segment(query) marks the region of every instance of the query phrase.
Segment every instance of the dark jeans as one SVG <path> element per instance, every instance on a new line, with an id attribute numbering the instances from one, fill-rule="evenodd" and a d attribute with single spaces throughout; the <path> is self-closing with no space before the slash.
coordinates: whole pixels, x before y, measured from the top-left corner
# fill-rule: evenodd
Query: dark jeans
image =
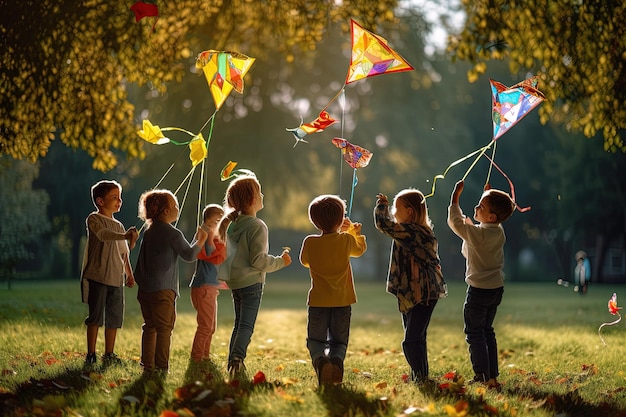
<path id="1" fill-rule="evenodd" d="M 349 338 L 351 315 L 351 305 L 342 307 L 309 307 L 308 312 L 307 335 L 307 347 L 310 353 L 313 364 L 318 357 L 326 356 L 326 349 L 329 357 L 338 357 L 343 361 L 346 355 Z"/>
<path id="2" fill-rule="evenodd" d="M 466 340 L 469 345 L 470 358 L 475 375 L 482 380 L 486 381 L 499 375 L 497 342 L 493 324 L 498 307 L 501 302 L 504 290 L 503 287 L 492 289 L 482 289 L 468 286 L 464 307 L 464 317 Z"/>
<path id="3" fill-rule="evenodd" d="M 234 323 L 230 341 L 228 361 L 232 361 L 234 358 L 245 359 L 249 343 L 250 343 L 261 302 L 263 291 L 263 284 L 258 283 L 247 287 L 232 290 L 232 294 L 234 310 Z"/>
<path id="4" fill-rule="evenodd" d="M 423 303 L 415 305 L 412 309 L 405 313 L 402 313 L 402 319 L 404 331 L 404 338 L 402 345 L 405 357 L 411 369 L 411 379 L 414 381 L 422 381 L 428 378 L 429 371 L 427 349 L 427 331 L 437 300 L 429 300 L 427 305 Z"/>

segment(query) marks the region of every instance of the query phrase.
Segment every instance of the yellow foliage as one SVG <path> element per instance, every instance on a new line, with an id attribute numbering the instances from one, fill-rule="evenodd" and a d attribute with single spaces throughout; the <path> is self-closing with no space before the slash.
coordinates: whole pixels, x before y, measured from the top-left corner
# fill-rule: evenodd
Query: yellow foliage
<path id="1" fill-rule="evenodd" d="M 579 2 L 573 3 L 569 0 L 558 0 L 531 2 L 489 1 L 462 1 L 467 17 L 466 26 L 460 35 L 452 38 L 447 48 L 456 58 L 471 61 L 475 67 L 467 73 L 468 81 L 473 83 L 484 72 L 479 64 L 487 65 L 489 59 L 502 59 L 508 55 L 510 72 L 524 79 L 529 71 L 541 76 L 540 90 L 553 102 L 550 108 L 546 102 L 540 115 L 543 124 L 553 119 L 571 130 L 582 131 L 588 138 L 602 133 L 606 150 L 626 152 L 626 147 L 620 135 L 626 128 L 626 119 L 624 111 L 626 104 L 626 28 L 623 23 L 626 19 L 626 6 L 621 2 L 602 2 L 599 8 L 597 2 Z M 507 47 L 498 54 L 474 54 L 469 52 L 477 49 L 482 50 L 493 43 L 495 39 Z M 592 123 L 586 118 L 597 121 Z"/>

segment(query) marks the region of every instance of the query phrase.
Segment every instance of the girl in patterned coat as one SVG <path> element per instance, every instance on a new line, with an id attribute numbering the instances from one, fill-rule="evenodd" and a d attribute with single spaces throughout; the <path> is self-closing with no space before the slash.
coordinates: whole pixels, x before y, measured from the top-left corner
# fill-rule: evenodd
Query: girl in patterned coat
<path id="1" fill-rule="evenodd" d="M 375 227 L 382 233 L 393 238 L 387 284 L 387 291 L 396 297 L 401 315 L 404 332 L 402 346 L 405 357 L 411 369 L 411 380 L 418 383 L 428 382 L 429 373 L 426 338 L 428 326 L 438 299 L 447 297 L 447 287 L 442 275 L 437 242 L 428 213 L 424 196 L 420 191 L 413 189 L 406 189 L 399 192 L 393 200 L 393 209 L 390 213 L 388 197 L 378 193 L 374 214 Z"/>

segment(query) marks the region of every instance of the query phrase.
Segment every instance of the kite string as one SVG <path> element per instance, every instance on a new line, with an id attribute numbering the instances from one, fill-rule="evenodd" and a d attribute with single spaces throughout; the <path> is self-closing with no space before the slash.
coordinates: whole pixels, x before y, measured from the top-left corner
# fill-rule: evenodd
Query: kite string
<path id="1" fill-rule="evenodd" d="M 342 111 L 341 122 L 341 138 L 344 138 L 344 130 L 345 124 L 344 126 L 345 112 L 345 83 L 344 86 L 340 91 L 327 105 L 324 110 L 339 96 L 339 94 L 343 93 L 340 100 L 340 106 Z M 343 157 L 344 149 L 339 148 L 339 153 L 340 159 L 339 163 L 340 167 L 339 178 L 339 195 L 341 195 L 342 188 L 343 168 Z"/>
<path id="2" fill-rule="evenodd" d="M 492 140 L 487 146 L 483 147 L 481 152 L 468 169 L 464 175 L 461 179 L 461 181 L 465 181 L 466 178 L 470 172 L 474 167 L 480 158 L 480 157 L 484 155 L 486 151 L 491 145 L 495 143 L 495 140 Z"/>
<path id="3" fill-rule="evenodd" d="M 478 149 L 463 157 L 451 163 L 445 170 L 443 174 L 439 174 L 435 176 L 433 180 L 433 184 L 431 189 L 431 193 L 424 197 L 427 198 L 432 197 L 435 192 L 436 183 L 438 179 L 444 179 L 447 174 L 451 168 L 457 165 L 480 152 L 485 152 L 491 145 L 491 143 L 486 146 Z"/>
<path id="4" fill-rule="evenodd" d="M 598 329 L 598 334 L 604 346 L 608 346 L 607 345 L 601 335 L 601 331 L 602 327 L 607 326 L 614 325 L 620 322 L 621 318 L 621 316 L 618 311 L 616 314 L 618 315 L 618 319 L 612 322 L 609 322 L 601 324 Z"/>
<path id="5" fill-rule="evenodd" d="M 183 199 L 180 205 L 179 212 L 183 212 L 182 211 L 184 207 L 190 186 L 192 181 L 193 175 L 194 172 L 196 167 L 194 165 L 178 187 L 174 193 L 176 196 L 180 190 L 185 182 L 187 182 L 187 186 L 184 194 Z M 175 222 L 175 226 L 177 226 L 180 216 L 179 217 Z"/>
<path id="6" fill-rule="evenodd" d="M 494 165 L 495 156 L 497 144 L 497 141 L 494 141 L 492 152 L 492 155 L 490 160 L 491 162 L 489 166 L 488 173 L 486 178 L 485 185 L 489 184 L 491 174 L 493 165 Z"/>

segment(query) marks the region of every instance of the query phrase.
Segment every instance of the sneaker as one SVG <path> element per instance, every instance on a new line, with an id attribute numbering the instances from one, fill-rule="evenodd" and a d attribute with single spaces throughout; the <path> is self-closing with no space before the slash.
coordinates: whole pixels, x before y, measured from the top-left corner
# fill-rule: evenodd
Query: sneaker
<path id="1" fill-rule="evenodd" d="M 228 372 L 231 380 L 239 379 L 238 378 L 242 376 L 241 375 L 245 373 L 245 366 L 242 359 L 240 358 L 233 358 L 228 364 Z"/>
<path id="2" fill-rule="evenodd" d="M 342 359 L 338 357 L 332 357 L 330 360 L 332 367 L 332 374 L 331 378 L 333 383 L 337 384 L 341 384 L 343 379 L 344 369 L 344 365 Z"/>
<path id="3" fill-rule="evenodd" d="M 102 361 L 105 366 L 117 365 L 121 365 L 122 364 L 122 360 L 114 353 L 112 352 L 108 352 L 110 353 L 105 353 L 102 358 Z"/>
<path id="4" fill-rule="evenodd" d="M 97 359 L 97 358 L 95 353 L 88 353 L 86 356 L 85 360 L 85 364 L 88 365 L 92 365 L 96 363 Z"/>
<path id="5" fill-rule="evenodd" d="M 319 386 L 333 383 L 333 366 L 328 358 L 323 355 L 315 360 L 314 367 L 318 378 L 318 382 Z"/>
<path id="6" fill-rule="evenodd" d="M 497 391 L 500 391 L 501 389 L 501 384 L 494 378 L 490 378 L 489 380 L 485 382 L 486 387 L 489 389 L 493 389 Z"/>

